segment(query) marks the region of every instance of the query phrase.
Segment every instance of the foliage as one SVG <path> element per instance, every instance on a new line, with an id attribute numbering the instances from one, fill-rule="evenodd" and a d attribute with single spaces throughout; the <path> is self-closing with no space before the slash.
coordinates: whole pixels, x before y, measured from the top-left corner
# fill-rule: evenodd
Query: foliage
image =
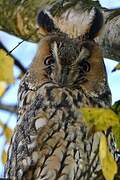
<path id="1" fill-rule="evenodd" d="M 82 108 L 81 111 L 83 112 L 85 119 L 85 120 L 89 125 L 90 126 L 95 126 L 95 131 L 104 131 L 110 127 L 114 127 L 119 126 L 119 122 L 118 117 L 111 109 L 97 108 Z"/>
<path id="2" fill-rule="evenodd" d="M 3 81 L 0 81 L 0 96 L 2 96 L 4 94 L 5 90 L 7 87 L 7 83 Z"/>
<path id="3" fill-rule="evenodd" d="M 120 123 L 119 118 L 111 109 L 97 108 L 82 108 L 81 111 L 83 113 L 85 121 L 92 130 L 93 127 L 94 131 L 93 133 L 98 131 L 101 132 L 100 142 L 99 147 L 99 156 L 102 169 L 103 174 L 106 180 L 113 180 L 115 175 L 117 172 L 117 166 L 116 162 L 113 157 L 110 151 L 107 143 L 107 139 L 105 135 L 105 131 L 110 128 L 112 128 L 112 131 L 114 135 L 118 148 L 120 148 Z"/>
<path id="4" fill-rule="evenodd" d="M 113 106 L 112 105 L 112 110 L 117 114 L 119 121 L 119 125 L 120 123 L 120 100 L 116 102 L 115 102 Z M 115 128 L 114 131 L 114 132 L 116 136 L 115 135 L 116 139 L 116 142 L 120 150 L 120 130 L 119 126 Z"/>
<path id="5" fill-rule="evenodd" d="M 14 82 L 13 69 L 14 62 L 12 58 L 8 55 L 7 54 L 4 50 L 0 49 L 0 81 L 4 81 L 8 83 L 13 83 Z"/>
<path id="6" fill-rule="evenodd" d="M 2 163 L 5 164 L 7 160 L 7 151 L 6 153 L 5 149 L 3 149 L 2 154 Z"/>
<path id="7" fill-rule="evenodd" d="M 112 105 L 112 110 L 118 115 L 119 119 L 120 122 L 120 99 L 119 101 L 115 102 L 113 106 Z"/>
<path id="8" fill-rule="evenodd" d="M 0 134 L 4 135 L 5 139 L 5 143 L 6 147 L 10 142 L 11 137 L 12 133 L 12 129 L 7 126 L 9 125 L 2 123 L 4 122 L 0 121 L 0 128 L 2 129 L 2 133 Z M 4 148 L 2 152 L 2 163 L 5 164 L 7 156 L 7 153 L 5 149 L 5 145 L 4 147 Z"/>
<path id="9" fill-rule="evenodd" d="M 112 71 L 113 72 L 117 70 L 120 70 L 120 63 L 118 63 L 114 68 Z"/>
<path id="10" fill-rule="evenodd" d="M 115 162 L 113 157 L 111 153 L 109 151 L 109 147 L 108 149 L 106 137 L 103 133 L 101 135 L 99 149 L 99 156 L 102 169 L 103 174 L 106 180 L 113 180 L 115 175 L 117 172 L 117 167 L 116 162 Z"/>
<path id="11" fill-rule="evenodd" d="M 14 82 L 13 69 L 14 62 L 12 58 L 8 55 L 7 54 L 3 49 L 0 49 L 0 96 L 2 96 L 5 91 L 6 87 L 7 89 L 7 84 L 12 83 Z"/>
<path id="12" fill-rule="evenodd" d="M 13 70 L 14 62 L 13 58 L 9 55 L 7 55 L 6 51 L 2 49 L 0 49 L 0 93 L 1 99 L 7 89 L 8 85 L 14 82 L 14 77 Z M 12 129 L 8 127 L 8 125 L 3 123 L 0 119 L 0 131 L 1 129 L 0 137 L 1 139 L 4 135 L 5 140 L 4 147 L 2 151 L 2 163 L 5 164 L 7 156 L 6 148 L 10 142 L 11 135 L 12 133 Z"/>

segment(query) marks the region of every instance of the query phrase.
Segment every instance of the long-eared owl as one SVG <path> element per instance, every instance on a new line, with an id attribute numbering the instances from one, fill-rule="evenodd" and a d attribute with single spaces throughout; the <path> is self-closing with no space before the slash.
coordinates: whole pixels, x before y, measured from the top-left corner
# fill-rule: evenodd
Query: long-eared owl
<path id="1" fill-rule="evenodd" d="M 45 35 L 40 41 L 37 53 L 29 69 L 20 83 L 18 94 L 18 121 L 11 140 L 8 155 L 8 159 L 6 167 L 6 177 L 7 177 L 13 180 L 65 180 L 93 180 L 99 176 L 100 179 L 104 179 L 101 172 L 101 168 L 98 156 L 98 149 L 100 134 L 96 133 L 88 137 L 89 129 L 85 123 L 80 108 L 85 107 L 103 107 L 108 108 L 111 104 L 111 95 L 107 80 L 106 69 L 103 61 L 103 57 L 101 49 L 94 39 L 99 33 L 103 24 L 103 17 L 100 11 L 94 8 L 90 14 L 91 18 L 91 21 L 86 32 L 76 38 L 72 38 L 67 34 L 59 29 L 49 12 L 45 10 L 39 12 L 37 20 L 40 32 L 41 32 Z"/>

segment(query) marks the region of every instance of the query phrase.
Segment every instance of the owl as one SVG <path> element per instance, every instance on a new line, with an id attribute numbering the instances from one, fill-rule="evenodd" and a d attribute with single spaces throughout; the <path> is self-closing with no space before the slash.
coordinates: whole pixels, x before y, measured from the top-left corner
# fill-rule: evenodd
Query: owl
<path id="1" fill-rule="evenodd" d="M 83 107 L 102 107 L 107 108 L 111 106 L 111 93 L 108 84 L 106 71 L 103 59 L 102 51 L 98 44 L 94 40 L 99 33 L 103 25 L 103 17 L 100 11 L 95 8 L 93 8 L 90 13 L 90 18 L 91 20 L 88 29 L 79 36 L 75 38 L 72 38 L 67 34 L 59 29 L 50 13 L 45 10 L 40 11 L 37 18 L 37 22 L 39 26 L 39 30 L 44 36 L 40 41 L 37 53 L 29 69 L 20 83 L 18 94 L 18 121 L 12 137 L 8 153 L 8 158 L 6 168 L 6 177 L 15 180 L 85 180 L 104 179 L 101 170 L 98 154 L 98 150 L 100 137 L 100 133 L 94 133 L 90 135 L 90 129 L 85 123 L 83 115 L 80 110 Z"/>

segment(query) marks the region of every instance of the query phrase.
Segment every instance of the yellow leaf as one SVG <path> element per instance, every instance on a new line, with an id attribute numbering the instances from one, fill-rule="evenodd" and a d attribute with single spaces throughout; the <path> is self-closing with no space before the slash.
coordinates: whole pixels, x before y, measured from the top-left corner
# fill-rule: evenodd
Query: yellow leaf
<path id="1" fill-rule="evenodd" d="M 110 127 L 117 127 L 115 126 L 119 127 L 118 126 L 120 127 L 118 116 L 110 109 L 100 108 L 82 108 L 79 110 L 83 113 L 85 120 L 85 122 L 87 122 L 89 126 L 95 126 L 95 130 L 98 131 L 104 131 L 108 129 Z"/>
<path id="2" fill-rule="evenodd" d="M 112 71 L 113 72 L 117 70 L 120 70 L 120 63 L 118 63 Z"/>
<path id="3" fill-rule="evenodd" d="M 12 135 L 12 130 L 10 128 L 6 126 L 4 132 L 7 142 L 9 143 Z"/>
<path id="4" fill-rule="evenodd" d="M 12 58 L 8 55 L 6 53 L 4 50 L 0 49 L 0 81 L 4 81 L 8 83 L 13 83 L 14 81 L 13 71 L 13 67 L 14 63 Z"/>
<path id="5" fill-rule="evenodd" d="M 102 133 L 100 140 L 99 150 L 99 154 L 100 162 L 103 174 L 106 180 L 113 180 L 115 175 L 117 172 L 117 166 L 115 160 L 113 158 L 112 154 L 110 153 L 107 145 L 106 136 Z"/>
<path id="6" fill-rule="evenodd" d="M 6 142 L 9 143 L 12 135 L 12 129 L 10 128 L 5 124 L 1 121 L 0 122 L 0 126 L 3 130 L 3 132 L 6 138 Z"/>
<path id="7" fill-rule="evenodd" d="M 7 83 L 5 82 L 0 81 L 0 95 L 1 97 L 4 93 L 7 87 Z"/>
<path id="8" fill-rule="evenodd" d="M 5 164 L 7 160 L 7 154 L 5 150 L 3 150 L 2 155 L 2 163 Z"/>

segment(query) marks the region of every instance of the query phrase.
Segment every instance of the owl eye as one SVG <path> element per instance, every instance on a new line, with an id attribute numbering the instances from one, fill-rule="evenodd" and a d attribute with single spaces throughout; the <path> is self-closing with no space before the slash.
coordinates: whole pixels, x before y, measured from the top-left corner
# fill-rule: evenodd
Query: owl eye
<path id="1" fill-rule="evenodd" d="M 84 72 L 89 72 L 90 70 L 90 64 L 85 60 L 84 60 L 80 63 L 80 67 L 83 71 Z"/>
<path id="2" fill-rule="evenodd" d="M 47 66 L 51 65 L 55 63 L 55 61 L 54 56 L 53 58 L 50 54 L 50 56 L 47 56 L 44 61 L 44 64 Z"/>

